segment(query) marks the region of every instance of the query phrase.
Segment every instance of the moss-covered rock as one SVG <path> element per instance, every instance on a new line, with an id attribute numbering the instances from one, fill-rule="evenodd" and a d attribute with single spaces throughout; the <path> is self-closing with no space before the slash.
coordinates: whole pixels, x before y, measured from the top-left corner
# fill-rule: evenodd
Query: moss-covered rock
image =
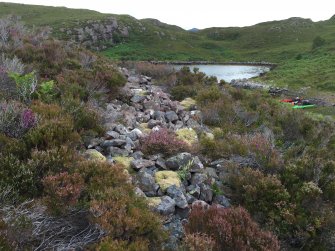
<path id="1" fill-rule="evenodd" d="M 176 131 L 177 138 L 183 141 L 189 145 L 190 146 L 194 145 L 194 144 L 198 143 L 198 137 L 196 131 L 191 128 L 183 128 Z"/>
<path id="2" fill-rule="evenodd" d="M 149 207 L 154 208 L 158 207 L 161 202 L 161 197 L 148 197 L 147 200 Z"/>
<path id="3" fill-rule="evenodd" d="M 104 156 L 98 151 L 94 149 L 90 149 L 85 152 L 84 156 L 88 159 L 96 161 L 106 161 L 106 157 Z"/>
<path id="4" fill-rule="evenodd" d="M 181 182 L 180 178 L 177 172 L 171 171 L 159 171 L 155 173 L 155 179 L 156 183 L 158 183 L 161 189 L 165 192 L 167 188 L 173 185 L 175 185 L 180 188 Z"/>
<path id="5" fill-rule="evenodd" d="M 132 157 L 128 157 L 119 156 L 112 158 L 114 159 L 116 163 L 120 164 L 126 168 L 128 170 L 132 169 L 130 168 L 131 166 L 131 162 L 135 159 Z"/>
<path id="6" fill-rule="evenodd" d="M 187 98 L 180 102 L 180 103 L 185 109 L 189 110 L 193 107 L 196 106 L 196 100 L 195 100 L 191 98 Z"/>
<path id="7" fill-rule="evenodd" d="M 151 131 L 152 130 L 148 127 L 148 123 L 142 123 L 139 125 L 139 129 L 145 134 L 149 134 Z"/>

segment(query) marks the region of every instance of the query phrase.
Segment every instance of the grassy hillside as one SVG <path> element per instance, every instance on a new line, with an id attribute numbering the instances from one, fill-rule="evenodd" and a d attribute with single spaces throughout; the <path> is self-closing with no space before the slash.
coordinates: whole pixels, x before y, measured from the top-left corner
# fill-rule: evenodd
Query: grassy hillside
<path id="1" fill-rule="evenodd" d="M 335 47 L 335 18 L 333 17 L 327 21 L 314 22 L 309 19 L 291 18 L 286 20 L 267 22 L 248 27 L 210 28 L 194 32 L 186 31 L 179 27 L 165 24 L 153 19 L 138 20 L 130 16 L 124 15 L 102 14 L 94 11 L 63 8 L 4 3 L 0 3 L 0 16 L 11 14 L 20 15 L 23 21 L 29 25 L 48 25 L 53 27 L 54 35 L 67 39 L 66 28 L 80 28 L 93 20 L 106 20 L 113 17 L 122 27 L 128 28 L 129 34 L 121 39 L 114 39 L 114 43 L 105 43 L 103 54 L 115 60 L 178 60 L 191 61 L 202 60 L 223 62 L 236 61 L 267 61 L 278 63 L 279 67 L 263 78 L 273 84 L 295 88 L 299 88 L 303 86 L 308 86 L 320 91 L 334 91 L 335 77 L 333 70 L 335 66 L 335 57 L 334 53 Z M 312 49 L 314 39 L 319 36 L 325 42 L 317 48 Z M 101 43 L 105 42 L 102 38 Z"/>

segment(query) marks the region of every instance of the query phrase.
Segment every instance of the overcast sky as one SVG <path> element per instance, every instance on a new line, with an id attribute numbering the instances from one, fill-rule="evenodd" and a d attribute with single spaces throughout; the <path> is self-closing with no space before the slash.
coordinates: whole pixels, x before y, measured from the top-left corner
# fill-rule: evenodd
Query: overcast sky
<path id="1" fill-rule="evenodd" d="M 9 0 L 4 2 L 10 2 L 56 6 L 64 6 L 72 8 L 77 8 L 90 9 L 105 13 L 124 14 L 128 14 L 137 18 L 154 18 L 166 23 L 177 25 L 186 29 L 195 28 L 203 28 L 212 27 L 245 26 L 252 25 L 260 22 L 285 19 L 291 17 L 299 17 L 310 18 L 314 21 L 324 20 L 328 19 L 335 14 L 335 0 L 235 0 L 163 0 L 64 0 L 49 0 L 45 1 L 41 0 Z"/>

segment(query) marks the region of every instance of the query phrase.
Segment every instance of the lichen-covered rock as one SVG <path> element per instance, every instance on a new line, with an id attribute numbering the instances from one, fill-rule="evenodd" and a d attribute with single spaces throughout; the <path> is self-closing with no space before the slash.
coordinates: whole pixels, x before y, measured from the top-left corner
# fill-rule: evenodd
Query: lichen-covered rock
<path id="1" fill-rule="evenodd" d="M 140 170 L 140 169 L 149 167 L 154 166 L 155 166 L 155 162 L 150 160 L 140 159 L 136 159 L 138 160 L 133 160 L 131 163 L 131 167 L 136 170 Z"/>
<path id="2" fill-rule="evenodd" d="M 176 132 L 177 137 L 181 140 L 188 144 L 190 146 L 194 145 L 194 144 L 198 143 L 198 137 L 196 132 L 191 128 L 181 128 L 183 129 L 178 129 Z"/>
<path id="3" fill-rule="evenodd" d="M 193 99 L 191 98 L 187 98 L 180 102 L 180 103 L 185 109 L 190 110 L 196 109 L 196 101 Z"/>
<path id="4" fill-rule="evenodd" d="M 181 186 L 181 182 L 180 178 L 176 172 L 170 171 L 159 171 L 155 173 L 155 180 L 163 191 L 165 192 L 167 189 L 169 187 L 173 185 L 179 187 Z"/>
<path id="5" fill-rule="evenodd" d="M 155 182 L 155 181 L 154 177 L 147 172 L 143 171 L 142 171 L 137 174 L 137 180 L 139 188 L 144 192 L 146 196 L 156 196 L 157 191 L 159 188 L 159 187 Z"/>
<path id="6" fill-rule="evenodd" d="M 106 157 L 103 155 L 98 151 L 94 149 L 88 149 L 84 154 L 84 156 L 88 159 L 96 161 L 106 161 Z"/>
<path id="7" fill-rule="evenodd" d="M 177 114 L 175 114 L 177 113 L 173 111 L 169 111 L 165 113 L 165 117 L 168 123 L 169 122 L 174 122 L 178 120 L 179 118 Z"/>
<path id="8" fill-rule="evenodd" d="M 168 195 L 173 199 L 175 200 L 176 206 L 182 209 L 184 209 L 188 207 L 187 199 L 186 198 L 181 188 L 174 185 L 169 187 L 168 187 L 166 191 L 167 195 Z"/>
<path id="9" fill-rule="evenodd" d="M 153 210 L 163 215 L 170 215 L 174 213 L 175 211 L 175 205 L 176 205 L 174 200 L 168 196 L 164 196 L 162 197 L 153 197 L 147 198 L 148 204 Z"/>
<path id="10" fill-rule="evenodd" d="M 173 156 L 167 159 L 165 165 L 166 163 L 166 167 L 171 170 L 178 170 L 182 167 L 188 164 L 192 161 L 192 155 L 189 153 L 180 153 L 180 154 Z"/>
<path id="11" fill-rule="evenodd" d="M 131 166 L 131 162 L 135 159 L 132 157 L 128 157 L 120 156 L 116 156 L 118 157 L 114 157 L 113 160 L 117 163 L 122 165 L 127 169 L 129 170 Z"/>

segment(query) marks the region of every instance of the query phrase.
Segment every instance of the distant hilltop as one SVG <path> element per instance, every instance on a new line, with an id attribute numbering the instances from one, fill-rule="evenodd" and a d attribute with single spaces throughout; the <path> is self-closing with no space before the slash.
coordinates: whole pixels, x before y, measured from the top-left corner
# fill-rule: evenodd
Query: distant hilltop
<path id="1" fill-rule="evenodd" d="M 193 28 L 188 30 L 190 32 L 196 32 L 201 31 L 197 28 Z"/>

